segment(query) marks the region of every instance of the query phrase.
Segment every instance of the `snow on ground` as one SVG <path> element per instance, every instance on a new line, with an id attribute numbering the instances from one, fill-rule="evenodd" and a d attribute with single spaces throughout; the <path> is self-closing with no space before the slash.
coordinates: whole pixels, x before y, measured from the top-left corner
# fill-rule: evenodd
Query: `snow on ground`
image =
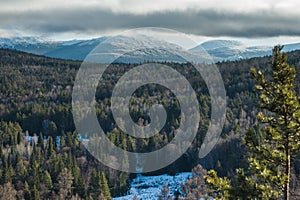
<path id="1" fill-rule="evenodd" d="M 180 191 L 181 187 L 180 184 L 185 182 L 186 180 L 192 176 L 192 172 L 181 172 L 183 173 L 179 173 L 174 176 L 169 175 L 151 176 L 146 176 L 138 175 L 137 178 L 133 179 L 131 183 L 131 188 L 128 195 L 114 198 L 114 200 L 130 200 L 134 199 L 135 195 L 137 196 L 139 200 L 153 200 L 157 199 L 164 185 L 168 185 L 169 187 L 169 194 L 170 196 L 174 196 L 174 192 L 176 191 Z"/>

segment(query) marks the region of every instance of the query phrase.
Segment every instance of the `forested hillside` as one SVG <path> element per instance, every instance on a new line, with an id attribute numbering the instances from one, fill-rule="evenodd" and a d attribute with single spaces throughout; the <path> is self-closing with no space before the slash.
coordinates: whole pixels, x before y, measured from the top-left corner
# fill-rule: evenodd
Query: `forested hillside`
<path id="1" fill-rule="evenodd" d="M 0 125 L 1 158 L 0 167 L 1 181 L 0 193 L 2 199 L 8 199 L 13 196 L 28 199 L 95 199 L 104 198 L 109 199 L 113 196 L 124 194 L 128 189 L 128 181 L 133 175 L 106 168 L 94 159 L 85 149 L 78 136 L 85 136 L 76 132 L 71 111 L 71 97 L 74 80 L 81 63 L 72 61 L 54 59 L 6 49 L 0 49 Z M 238 61 L 217 63 L 218 67 L 223 78 L 227 94 L 227 107 L 226 122 L 219 142 L 210 154 L 203 159 L 198 159 L 198 152 L 209 124 L 210 110 L 210 97 L 200 74 L 193 68 L 191 64 L 163 63 L 174 68 L 187 78 L 196 92 L 200 107 L 201 118 L 198 133 L 191 147 L 179 160 L 167 167 L 153 174 L 189 171 L 199 163 L 206 169 L 215 169 L 219 175 L 231 177 L 236 168 L 246 168 L 248 164 L 245 160 L 245 149 L 241 142 L 242 137 L 248 128 L 257 126 L 258 96 L 253 90 L 254 82 L 249 73 L 251 67 L 267 70 L 266 77 L 270 71 L 267 67 L 271 64 L 272 56 L 264 57 Z M 146 86 L 137 90 L 131 99 L 131 115 L 134 121 L 145 125 L 149 123 L 149 117 L 144 108 L 144 103 L 150 104 L 156 101 L 164 105 L 168 113 L 167 122 L 159 134 L 147 139 L 136 139 L 123 133 L 116 125 L 110 109 L 110 98 L 113 87 L 120 77 L 127 71 L 137 65 L 131 64 L 113 64 L 106 71 L 102 80 L 99 84 L 96 95 L 97 104 L 96 108 L 100 125 L 109 137 L 116 145 L 133 152 L 148 152 L 162 147 L 171 141 L 174 136 L 174 130 L 180 123 L 180 106 L 173 94 L 168 89 L 154 85 Z M 300 74 L 300 51 L 288 53 L 288 62 L 296 68 L 297 78 Z M 292 163 L 295 186 L 297 182 L 297 177 L 300 173 L 300 162 L 295 159 Z M 296 79 L 296 93 L 300 95 L 300 81 Z M 31 141 L 26 140 L 26 135 L 37 136 Z"/>

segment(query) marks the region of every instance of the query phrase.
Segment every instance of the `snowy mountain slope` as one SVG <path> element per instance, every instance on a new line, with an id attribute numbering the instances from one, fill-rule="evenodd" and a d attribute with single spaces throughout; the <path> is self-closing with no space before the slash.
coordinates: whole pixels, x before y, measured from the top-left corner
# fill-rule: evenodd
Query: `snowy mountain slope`
<path id="1" fill-rule="evenodd" d="M 240 41 L 230 40 L 212 40 L 210 41 L 204 42 L 197 46 L 191 49 L 192 51 L 194 50 L 198 50 L 200 48 L 206 49 L 206 50 L 210 51 L 222 49 L 226 50 L 227 49 L 232 49 L 239 48 L 243 47 L 243 43 L 239 42 Z"/>
<path id="2" fill-rule="evenodd" d="M 244 59 L 254 57 L 259 57 L 272 54 L 271 53 L 272 46 L 247 46 L 239 41 L 231 40 L 213 40 L 205 42 L 189 50 L 184 49 L 180 46 L 169 42 L 145 35 L 129 36 L 120 35 L 115 37 L 103 37 L 87 40 L 55 41 L 51 41 L 36 37 L 26 37 L 0 38 L 0 48 L 6 48 L 19 50 L 40 55 L 44 55 L 50 57 L 77 60 L 84 60 L 89 53 L 93 50 L 94 55 L 98 54 L 98 62 L 109 62 L 113 61 L 117 62 L 134 63 L 138 63 L 146 61 L 157 61 L 184 62 L 187 61 L 180 56 L 181 55 L 195 62 L 210 62 L 203 59 L 207 57 L 205 54 L 204 50 L 212 57 L 211 61 L 215 62 L 227 60 L 233 60 Z M 291 51 L 300 49 L 300 43 L 299 43 L 285 45 L 283 51 Z"/>
<path id="3" fill-rule="evenodd" d="M 212 40 L 203 43 L 189 50 L 192 52 L 196 53 L 200 49 L 205 49 L 213 58 L 215 62 L 219 61 L 228 60 L 235 60 L 262 56 L 267 55 L 269 50 L 273 48 L 271 47 L 258 46 L 248 47 L 239 41 L 231 40 Z"/>
<path id="4" fill-rule="evenodd" d="M 41 55 L 44 53 L 57 47 L 58 44 L 53 42 L 47 41 L 37 37 L 15 37 L 11 38 L 0 38 L 0 48 L 5 48 L 14 49 L 27 52 L 36 54 Z"/>
<path id="5" fill-rule="evenodd" d="M 91 59 L 92 59 L 92 55 L 96 55 L 96 61 L 101 63 L 121 62 L 126 63 L 139 63 L 147 61 L 172 62 L 186 62 L 186 58 L 194 60 L 198 59 L 199 60 L 202 58 L 199 56 L 196 57 L 185 49 L 178 45 L 154 38 L 149 36 L 143 35 L 137 35 L 133 37 L 121 35 L 107 39 L 98 46 L 91 53 Z"/>
<path id="6" fill-rule="evenodd" d="M 35 44 L 40 43 L 45 43 L 47 42 L 41 39 L 42 38 L 34 37 L 15 37 L 11 38 L 0 38 L 0 44 L 1 46 L 5 46 L 13 48 L 17 45 L 23 45 L 24 47 Z"/>
<path id="7" fill-rule="evenodd" d="M 80 60 L 84 59 L 87 54 L 96 46 L 106 38 L 99 38 L 86 41 L 84 40 L 59 41 L 54 41 L 44 40 L 40 38 L 30 37 L 14 37 L 12 38 L 0 38 L 0 48 L 5 48 L 14 49 L 31 53 L 48 56 L 50 57 L 67 59 Z"/>
<path id="8" fill-rule="evenodd" d="M 144 35 L 140 35 L 132 37 L 128 36 L 104 37 L 88 40 L 77 40 L 57 42 L 34 40 L 34 38 L 24 38 L 21 40 L 18 38 L 13 38 L 9 39 L 5 38 L 0 39 L 0 48 L 9 48 L 51 57 L 76 60 L 84 60 L 87 55 L 93 50 L 93 54 L 98 54 L 98 61 L 107 63 L 112 61 L 130 63 L 138 63 L 146 61 L 158 61 L 165 62 L 163 61 L 178 62 L 185 62 L 185 60 L 177 54 L 179 54 L 191 58 L 193 55 L 181 47 L 177 45 L 148 36 Z"/>
<path id="9" fill-rule="evenodd" d="M 238 41 L 232 40 L 212 40 L 203 43 L 191 49 L 190 48 L 190 52 L 196 53 L 200 49 L 205 49 L 213 58 L 215 62 L 219 61 L 230 60 L 234 60 L 245 59 L 255 57 L 260 57 L 268 55 L 271 55 L 272 46 L 247 46 L 242 43 Z M 283 51 L 287 52 L 300 49 L 300 43 L 297 43 L 293 44 L 288 44 L 284 45 L 284 47 Z"/>
<path id="10" fill-rule="evenodd" d="M 300 43 L 295 43 L 293 44 L 288 44 L 284 46 L 283 51 L 287 51 L 286 52 L 295 50 L 300 49 Z"/>
<path id="11" fill-rule="evenodd" d="M 102 38 L 98 38 L 89 40 L 75 40 L 62 42 L 58 43 L 57 47 L 47 52 L 43 53 L 43 55 L 50 57 L 77 60 L 84 60 L 84 59 L 88 54 L 91 51 L 98 45 L 106 39 L 106 37 L 100 37 Z"/>

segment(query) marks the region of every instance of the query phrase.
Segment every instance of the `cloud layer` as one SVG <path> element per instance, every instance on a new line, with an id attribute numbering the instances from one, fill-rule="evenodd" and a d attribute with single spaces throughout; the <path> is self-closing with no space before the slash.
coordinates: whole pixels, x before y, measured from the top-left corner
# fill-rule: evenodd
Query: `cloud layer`
<path id="1" fill-rule="evenodd" d="M 300 35 L 300 14 L 297 1 L 285 1 L 283 4 L 278 1 L 265 1 L 265 3 L 253 1 L 246 1 L 238 5 L 233 1 L 227 0 L 219 2 L 213 1 L 206 2 L 191 0 L 184 1 L 174 0 L 162 1 L 165 3 L 158 3 L 158 0 L 151 1 L 151 3 L 142 1 L 132 0 L 120 1 L 122 0 L 86 1 L 78 0 L 72 1 L 72 5 L 69 3 L 62 3 L 57 0 L 49 1 L 29 1 L 13 0 L 8 3 L 0 2 L 0 29 L 10 31 L 17 30 L 28 33 L 47 34 L 74 33 L 89 33 L 102 35 L 105 32 L 148 26 L 170 28 L 190 34 L 209 36 L 258 37 L 264 37 L 284 35 L 292 36 L 296 36 Z"/>

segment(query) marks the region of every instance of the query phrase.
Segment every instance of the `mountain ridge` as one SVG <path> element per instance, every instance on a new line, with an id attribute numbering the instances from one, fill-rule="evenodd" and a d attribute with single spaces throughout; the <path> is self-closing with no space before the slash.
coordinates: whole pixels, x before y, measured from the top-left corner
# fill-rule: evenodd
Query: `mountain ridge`
<path id="1" fill-rule="evenodd" d="M 179 62 L 183 61 L 177 55 L 184 55 L 184 57 L 192 57 L 196 55 L 202 55 L 205 50 L 212 58 L 213 62 L 238 60 L 269 55 L 271 55 L 272 46 L 248 46 L 237 40 L 214 40 L 206 41 L 190 49 L 185 50 L 178 45 L 165 41 L 159 40 L 153 37 L 136 37 L 122 36 L 110 37 L 104 36 L 102 37 L 84 40 L 53 41 L 36 37 L 24 37 L 0 38 L 0 48 L 14 49 L 39 55 L 43 55 L 48 57 L 75 60 L 83 61 L 94 49 L 94 52 L 101 43 L 101 52 L 107 54 L 103 57 L 102 62 L 108 62 L 118 58 L 118 56 L 123 56 L 123 58 L 118 60 L 119 62 L 134 63 L 148 61 L 156 61 L 160 62 L 164 61 L 171 62 Z M 283 51 L 291 51 L 300 49 L 300 43 L 285 44 Z M 148 50 L 138 49 L 140 47 L 148 47 Z M 135 49 L 136 52 L 127 53 Z M 156 51 L 150 50 L 152 47 Z"/>

